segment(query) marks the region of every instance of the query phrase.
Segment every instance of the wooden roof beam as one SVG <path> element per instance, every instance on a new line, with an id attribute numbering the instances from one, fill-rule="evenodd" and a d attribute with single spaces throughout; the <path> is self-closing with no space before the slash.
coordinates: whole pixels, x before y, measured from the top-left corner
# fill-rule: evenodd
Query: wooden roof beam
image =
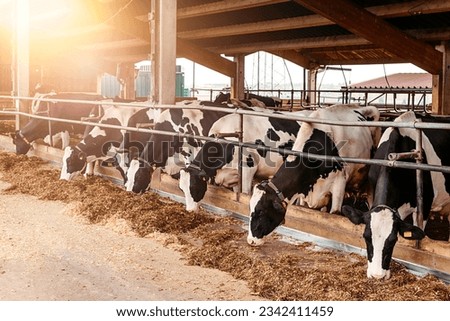
<path id="1" fill-rule="evenodd" d="M 183 57 L 196 62 L 202 65 L 232 78 L 236 78 L 236 63 L 220 56 L 220 55 L 204 49 L 189 42 L 185 40 L 178 38 L 177 41 L 177 57 Z"/>
<path id="2" fill-rule="evenodd" d="M 363 45 L 367 45 L 371 43 L 368 40 L 351 35 L 341 36 L 319 37 L 300 39 L 271 41 L 248 43 L 240 45 L 232 45 L 209 48 L 210 51 L 230 55 L 241 53 L 249 54 L 258 50 L 270 52 L 278 50 L 286 51 L 287 50 L 293 50 L 317 48 L 322 48 L 332 46 L 337 47 L 341 47 Z"/>
<path id="3" fill-rule="evenodd" d="M 442 53 L 438 51 L 432 46 L 416 39 L 399 30 L 375 15 L 364 9 L 357 6 L 349 0 L 324 0 L 320 1 L 312 0 L 293 0 L 297 3 L 331 20 L 355 34 L 361 36 L 371 42 L 385 49 L 427 71 L 432 74 L 436 75 L 441 73 L 442 64 L 443 58 Z"/>
<path id="4" fill-rule="evenodd" d="M 317 50 L 323 50 L 327 51 L 330 47 L 338 49 L 357 46 L 370 46 L 374 48 L 378 47 L 362 37 L 351 35 L 343 35 L 345 36 L 319 37 L 302 39 L 271 41 L 252 43 L 248 43 L 241 45 L 227 45 L 227 47 L 219 47 L 209 48 L 210 51 L 217 53 L 222 53 L 231 55 L 237 53 L 244 53 L 248 54 L 260 50 L 270 52 L 276 50 L 306 50 L 311 49 L 312 51 Z M 450 39 L 450 29 L 437 31 L 409 30 L 404 32 L 418 39 L 425 41 L 435 41 L 441 39 Z M 319 62 L 320 64 L 324 64 L 323 62 Z"/>
<path id="5" fill-rule="evenodd" d="M 240 10 L 257 7 L 276 4 L 291 1 L 289 0 L 227 0 L 223 1 L 210 2 L 205 4 L 194 6 L 182 8 L 177 11 L 177 18 L 182 19 L 195 17 L 220 13 Z"/>
<path id="6" fill-rule="evenodd" d="M 200 29 L 178 32 L 179 37 L 187 39 L 202 39 L 214 37 L 221 37 L 246 34 L 279 31 L 332 25 L 335 23 L 319 14 L 305 16 L 250 23 L 246 23 L 234 25 L 204 29 Z M 425 4 L 423 0 L 417 0 L 412 2 L 370 7 L 365 9 L 378 16 L 384 18 L 404 17 L 414 14 L 429 14 L 450 11 L 450 1 L 434 0 L 428 0 Z"/>
<path id="7" fill-rule="evenodd" d="M 313 62 L 309 59 L 298 52 L 294 50 L 272 50 L 268 52 L 279 57 L 280 57 L 300 66 L 306 69 L 313 69 L 313 68 L 318 66 L 319 65 Z"/>

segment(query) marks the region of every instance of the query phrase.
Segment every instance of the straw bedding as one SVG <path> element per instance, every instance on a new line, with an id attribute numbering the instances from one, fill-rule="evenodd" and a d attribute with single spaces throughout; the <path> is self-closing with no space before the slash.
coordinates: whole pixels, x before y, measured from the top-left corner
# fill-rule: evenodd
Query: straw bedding
<path id="1" fill-rule="evenodd" d="M 178 244 L 177 249 L 181 251 L 187 263 L 226 271 L 238 279 L 245 280 L 255 293 L 270 300 L 450 300 L 450 287 L 433 276 L 418 277 L 410 273 L 401 265 L 395 262 L 392 263 L 392 276 L 390 280 L 373 280 L 366 277 L 366 258 L 357 255 L 319 249 L 308 243 L 299 244 L 287 243 L 274 236 L 261 248 L 252 248 L 245 243 L 246 232 L 241 222 L 228 217 L 220 217 L 204 211 L 193 213 L 185 211 L 183 205 L 150 192 L 140 195 L 128 193 L 121 188 L 104 179 L 96 177 L 85 179 L 81 177 L 71 182 L 59 181 L 59 171 L 35 157 L 19 156 L 12 153 L 0 152 L 0 171 L 3 179 L 12 185 L 3 193 L 22 193 L 31 194 L 45 200 L 57 200 L 76 204 L 76 212 L 88 219 L 93 224 L 106 222 L 114 217 L 127 220 L 136 234 L 143 237 L 152 233 L 166 233 Z"/>

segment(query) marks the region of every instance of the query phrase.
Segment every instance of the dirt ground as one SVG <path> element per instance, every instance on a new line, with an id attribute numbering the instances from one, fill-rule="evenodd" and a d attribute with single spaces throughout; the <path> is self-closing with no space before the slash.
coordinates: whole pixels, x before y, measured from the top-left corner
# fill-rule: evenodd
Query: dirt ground
<path id="1" fill-rule="evenodd" d="M 227 273 L 202 267 L 187 265 L 178 251 L 163 245 L 170 236 L 160 233 L 152 233 L 144 238 L 136 236 L 123 220 L 111 220 L 105 224 L 88 224 L 84 218 L 74 213 L 71 206 L 63 202 L 38 200 L 36 197 L 22 194 L 8 195 L 0 194 L 0 300 L 263 300 L 253 295 L 244 281 L 237 280 Z M 0 181 L 0 188 L 4 189 L 8 184 Z"/>

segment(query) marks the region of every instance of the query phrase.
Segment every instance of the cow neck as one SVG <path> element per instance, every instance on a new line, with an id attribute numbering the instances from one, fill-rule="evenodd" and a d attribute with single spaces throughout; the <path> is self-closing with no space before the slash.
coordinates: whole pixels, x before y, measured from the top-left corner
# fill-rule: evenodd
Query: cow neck
<path id="1" fill-rule="evenodd" d="M 22 138 L 27 139 L 29 144 L 35 140 L 40 138 L 44 138 L 48 133 L 48 126 L 46 122 L 39 119 L 32 119 L 29 123 L 22 128 L 19 132 Z"/>
<path id="2" fill-rule="evenodd" d="M 206 166 L 201 162 L 196 159 L 194 159 L 188 166 L 188 167 L 196 170 L 199 172 L 205 172 L 208 178 L 213 178 L 215 177 L 217 173 L 217 169 L 215 168 L 211 168 L 207 166 Z"/>
<path id="3" fill-rule="evenodd" d="M 18 134 L 27 145 L 31 145 L 31 143 L 24 135 L 20 130 L 18 133 Z"/>
<path id="4" fill-rule="evenodd" d="M 279 198 L 283 197 L 283 199 L 287 199 L 290 201 L 294 195 L 298 193 L 298 190 L 296 189 L 297 183 L 289 178 L 287 179 L 282 175 L 276 175 L 280 173 L 277 173 L 270 181 L 271 184 L 269 185 L 275 192 Z"/>
<path id="5" fill-rule="evenodd" d="M 82 153 L 87 153 L 85 152 L 87 151 L 82 149 L 86 149 L 86 145 L 84 144 L 78 143 L 80 144 L 77 144 L 74 148 L 78 151 Z"/>

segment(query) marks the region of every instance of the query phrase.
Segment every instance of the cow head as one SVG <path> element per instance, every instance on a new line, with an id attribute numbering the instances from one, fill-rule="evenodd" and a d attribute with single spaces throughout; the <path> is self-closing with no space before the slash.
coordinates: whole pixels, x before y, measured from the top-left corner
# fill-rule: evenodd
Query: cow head
<path id="1" fill-rule="evenodd" d="M 146 191 L 149 187 L 151 182 L 151 178 L 153 171 L 153 167 L 149 163 L 142 159 L 133 159 L 130 163 L 127 173 L 126 181 L 125 186 L 127 191 L 131 191 L 137 193 L 142 193 Z"/>
<path id="2" fill-rule="evenodd" d="M 85 170 L 87 163 L 87 157 L 85 152 L 80 149 L 76 147 L 69 146 L 65 148 L 63 157 L 62 162 L 62 167 L 60 177 L 60 179 L 65 180 L 69 180 L 73 179 L 77 175 Z"/>
<path id="3" fill-rule="evenodd" d="M 180 173 L 179 188 L 184 192 L 186 203 L 186 211 L 198 211 L 198 204 L 203 198 L 207 190 L 207 186 L 208 176 L 204 170 L 197 166 L 191 164 L 185 168 L 181 169 Z"/>
<path id="4" fill-rule="evenodd" d="M 380 205 L 373 208 L 367 212 L 360 211 L 344 204 L 342 208 L 343 214 L 347 217 L 355 224 L 365 224 L 363 236 L 365 240 L 366 244 L 368 264 L 367 273 L 368 278 L 389 279 L 390 275 L 390 264 L 394 247 L 397 241 L 399 235 L 407 239 L 415 240 L 419 240 L 425 237 L 425 233 L 419 228 L 402 220 L 399 215 L 398 211 L 384 205 Z"/>
<path id="5" fill-rule="evenodd" d="M 274 229 L 283 223 L 286 214 L 287 204 L 284 200 L 284 197 L 280 191 L 269 181 L 263 181 L 263 182 L 255 186 L 250 201 L 250 209 L 249 232 L 247 239 L 247 242 L 251 245 L 259 246 L 263 244 L 263 237 L 270 234 Z"/>
<path id="6" fill-rule="evenodd" d="M 22 134 L 20 130 L 16 130 L 15 132 L 10 134 L 11 137 L 13 142 L 16 146 L 16 153 L 25 155 L 31 149 L 32 145 L 30 141 Z"/>

